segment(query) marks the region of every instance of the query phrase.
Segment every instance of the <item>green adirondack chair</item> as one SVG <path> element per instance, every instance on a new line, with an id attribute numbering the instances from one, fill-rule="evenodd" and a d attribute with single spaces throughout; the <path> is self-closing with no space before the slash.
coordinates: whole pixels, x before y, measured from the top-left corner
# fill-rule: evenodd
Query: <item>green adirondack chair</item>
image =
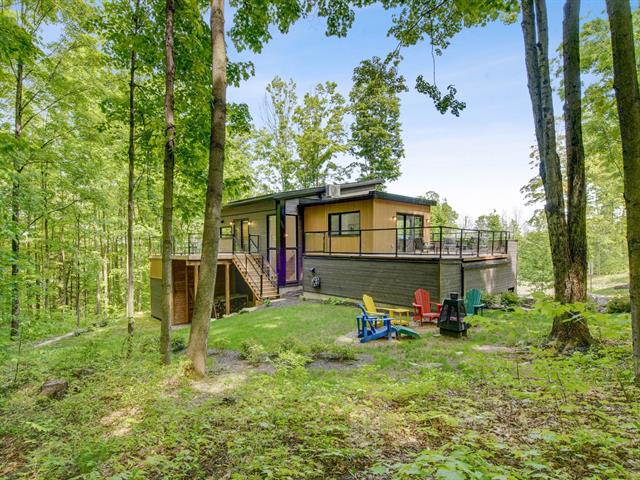
<path id="1" fill-rule="evenodd" d="M 481 303 L 481 290 L 473 288 L 467 291 L 465 295 L 464 300 L 465 308 L 467 315 L 474 315 L 479 312 L 482 316 L 485 306 L 485 305 Z"/>

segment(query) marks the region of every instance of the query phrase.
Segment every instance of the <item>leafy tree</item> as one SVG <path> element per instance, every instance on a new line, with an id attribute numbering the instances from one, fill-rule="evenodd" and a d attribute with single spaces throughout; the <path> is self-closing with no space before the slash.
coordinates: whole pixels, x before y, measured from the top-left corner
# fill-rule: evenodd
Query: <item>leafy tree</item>
<path id="1" fill-rule="evenodd" d="M 400 118 L 400 101 L 398 94 L 407 90 L 404 79 L 398 72 L 397 59 L 390 65 L 376 56 L 371 59 L 363 61 L 354 69 L 353 84 L 350 94 L 350 109 L 355 121 L 351 125 L 351 152 L 361 161 L 356 163 L 360 170 L 360 179 L 381 178 L 390 181 L 400 178 L 400 162 L 404 155 Z"/>
<path id="2" fill-rule="evenodd" d="M 447 202 L 446 197 L 440 202 L 440 195 L 434 191 L 430 191 L 421 197 L 423 198 L 437 202 L 437 204 L 430 207 L 430 224 L 436 226 L 456 226 L 459 216 L 459 215 Z"/>
<path id="3" fill-rule="evenodd" d="M 262 171 L 266 178 L 267 188 L 275 186 L 283 191 L 290 190 L 295 187 L 295 180 L 294 173 L 296 168 L 295 155 L 295 147 L 292 117 L 297 104 L 296 84 L 291 80 L 287 82 L 276 76 L 267 86 L 267 96 L 265 100 L 265 127 L 256 133 L 256 157 L 263 162 Z"/>
<path id="4" fill-rule="evenodd" d="M 295 174 L 299 186 L 306 188 L 322 185 L 341 177 L 340 167 L 334 161 L 337 155 L 346 152 L 348 148 L 346 130 L 344 124 L 344 117 L 347 111 L 345 99 L 337 90 L 337 84 L 333 82 L 327 82 L 316 86 L 313 93 L 306 93 L 301 104 L 296 107 L 293 116 L 293 121 L 296 129 L 295 140 L 298 159 L 296 165 Z"/>
<path id="5" fill-rule="evenodd" d="M 481 230 L 486 230 L 497 231 L 506 230 L 506 226 L 503 222 L 499 214 L 494 210 L 489 214 L 484 214 L 479 216 L 476 220 L 475 224 L 475 228 Z"/>
<path id="6" fill-rule="evenodd" d="M 545 0 L 522 0 L 522 28 L 525 47 L 525 61 L 540 162 L 540 173 L 545 195 L 545 207 L 554 272 L 554 287 L 556 299 L 562 303 L 582 302 L 586 301 L 586 188 L 581 123 L 581 100 L 579 42 L 579 1 L 566 0 L 563 28 L 563 58 L 567 168 L 566 179 L 568 187 L 565 201 L 561 163 L 557 149 L 548 53 L 548 31 L 546 5 Z M 577 314 L 570 317 L 563 315 L 555 318 L 551 334 L 561 345 L 588 346 L 592 341 L 585 319 Z"/>

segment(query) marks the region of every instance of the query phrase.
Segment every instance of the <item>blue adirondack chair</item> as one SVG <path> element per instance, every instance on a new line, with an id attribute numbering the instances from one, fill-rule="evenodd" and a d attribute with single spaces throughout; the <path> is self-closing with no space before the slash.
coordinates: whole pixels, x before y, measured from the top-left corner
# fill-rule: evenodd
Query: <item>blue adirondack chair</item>
<path id="1" fill-rule="evenodd" d="M 361 315 L 357 317 L 357 325 L 358 335 L 361 343 L 382 338 L 391 338 L 392 334 L 395 334 L 396 330 L 391 324 L 391 318 L 387 317 L 380 318 L 382 317 L 372 315 L 367 312 L 362 304 L 357 304 L 361 311 Z M 379 324 L 382 320 L 382 324 L 380 327 Z"/>
<path id="2" fill-rule="evenodd" d="M 481 303 L 481 290 L 473 288 L 467 291 L 464 298 L 464 302 L 465 308 L 467 315 L 474 315 L 478 313 L 482 316 L 485 306 L 486 305 Z"/>

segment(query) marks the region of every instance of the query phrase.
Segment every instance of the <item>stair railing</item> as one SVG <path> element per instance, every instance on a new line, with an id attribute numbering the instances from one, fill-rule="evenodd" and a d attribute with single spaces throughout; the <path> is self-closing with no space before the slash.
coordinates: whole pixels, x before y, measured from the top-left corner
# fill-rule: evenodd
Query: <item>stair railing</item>
<path id="1" fill-rule="evenodd" d="M 236 236 L 232 236 L 232 252 L 234 263 L 250 286 L 255 292 L 259 293 L 261 299 L 264 292 L 264 277 L 266 277 L 273 287 L 278 291 L 277 275 L 269 263 L 261 253 L 253 254 L 250 253 L 252 243 L 256 245 L 250 238 L 249 251 L 245 251 L 241 243 Z M 249 263 L 259 275 L 259 283 L 255 282 L 249 272 Z M 255 259 L 253 255 L 260 255 L 260 263 Z M 239 253 L 243 255 L 244 259 L 240 257 Z"/>

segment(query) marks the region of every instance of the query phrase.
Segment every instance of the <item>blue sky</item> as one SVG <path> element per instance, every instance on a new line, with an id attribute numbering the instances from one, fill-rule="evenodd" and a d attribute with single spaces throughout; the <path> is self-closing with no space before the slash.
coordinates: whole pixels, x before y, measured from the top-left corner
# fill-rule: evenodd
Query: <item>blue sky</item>
<path id="1" fill-rule="evenodd" d="M 458 118 L 436 112 L 430 99 L 412 90 L 402 95 L 401 116 L 405 153 L 400 180 L 389 184 L 389 191 L 409 195 L 420 195 L 432 189 L 445 197 L 460 214 L 474 217 L 493 211 L 526 220 L 533 210 L 525 205 L 519 189 L 534 175 L 529 156 L 534 139 L 531 109 L 526 84 L 522 35 L 519 23 L 508 25 L 493 23 L 486 27 L 467 30 L 458 35 L 436 64 L 437 83 L 442 88 L 453 83 L 467 107 Z M 383 56 L 398 44 L 386 36 L 391 15 L 377 6 L 358 11 L 354 25 L 347 38 L 326 38 L 323 20 L 314 18 L 298 22 L 287 35 L 276 34 L 260 55 L 230 52 L 230 60 L 249 59 L 255 63 L 256 75 L 240 87 L 229 91 L 229 100 L 248 103 L 256 124 L 261 125 L 266 85 L 275 75 L 296 80 L 299 94 L 326 80 L 336 81 L 343 94 L 348 96 L 353 68 L 363 59 L 376 55 Z M 426 44 L 403 50 L 404 60 L 400 69 L 410 87 L 414 87 L 416 75 L 422 74 L 430 79 L 433 73 L 429 48 Z M 548 0 L 550 37 L 550 46 L 553 51 L 561 41 L 562 0 Z M 602 15 L 605 1 L 582 0 L 582 18 Z M 556 104 L 556 115 L 561 114 L 561 106 Z"/>

